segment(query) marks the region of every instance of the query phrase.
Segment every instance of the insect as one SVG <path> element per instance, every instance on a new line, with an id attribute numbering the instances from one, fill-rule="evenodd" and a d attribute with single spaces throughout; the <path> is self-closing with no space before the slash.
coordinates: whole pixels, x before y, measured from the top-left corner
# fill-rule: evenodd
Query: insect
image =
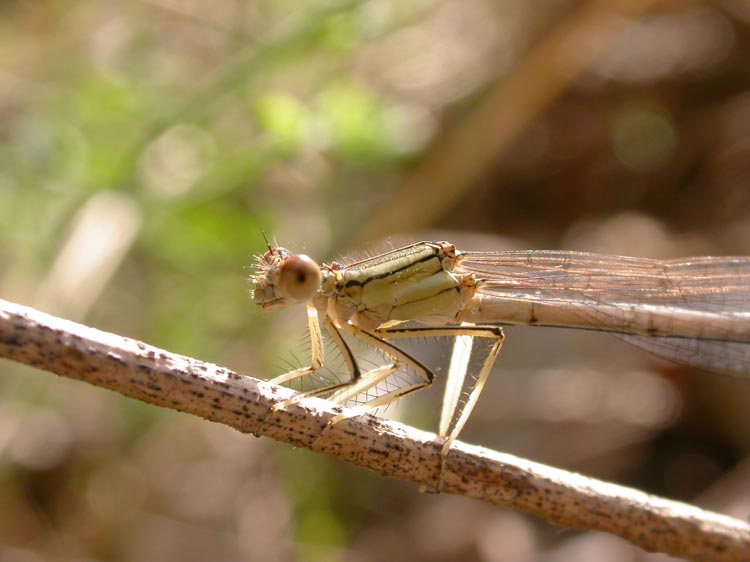
<path id="1" fill-rule="evenodd" d="M 291 371 L 272 380 L 279 385 L 318 372 L 324 364 L 321 324 L 341 352 L 349 375 L 348 379 L 315 390 L 305 395 L 331 394 L 328 399 L 342 404 L 374 387 L 405 365 L 417 375 L 417 381 L 381 394 L 364 404 L 370 408 L 386 405 L 433 383 L 433 372 L 394 343 L 400 339 L 433 336 L 456 336 L 449 377 L 438 433 L 445 438 L 444 455 L 459 434 L 478 399 L 504 341 L 503 324 L 568 327 L 606 331 L 662 357 L 719 372 L 750 377 L 750 257 L 698 257 L 667 261 L 563 251 L 520 251 L 486 252 L 458 251 L 452 243 L 424 241 L 346 265 L 335 262 L 319 265 L 308 256 L 268 244 L 252 278 L 254 302 L 265 311 L 305 303 L 311 342 L 311 366 Z M 484 337 L 491 343 L 467 400 L 455 419 L 459 393 L 465 377 L 473 340 Z M 363 373 L 343 335 L 350 336 L 380 350 L 391 362 Z"/>

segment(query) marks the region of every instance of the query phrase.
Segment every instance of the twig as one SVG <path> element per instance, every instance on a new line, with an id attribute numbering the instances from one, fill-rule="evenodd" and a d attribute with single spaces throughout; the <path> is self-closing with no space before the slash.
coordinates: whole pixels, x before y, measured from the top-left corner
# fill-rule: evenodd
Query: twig
<path id="1" fill-rule="evenodd" d="M 151 404 L 193 414 L 251 434 L 262 426 L 264 435 L 370 469 L 383 475 L 404 479 L 434 489 L 441 465 L 440 442 L 434 435 L 368 415 L 352 417 L 330 427 L 320 437 L 329 419 L 343 410 L 332 403 L 312 397 L 272 414 L 271 406 L 294 395 L 291 390 L 188 357 L 173 354 L 143 343 L 61 319 L 0 299 L 0 356 L 102 387 Z M 617 535 L 648 551 L 658 551 L 698 561 L 726 562 L 750 561 L 750 524 L 701 509 L 482 448 L 456 442 L 445 465 L 440 491 L 480 499 L 492 504 L 523 510 L 565 527 L 604 531 Z"/>

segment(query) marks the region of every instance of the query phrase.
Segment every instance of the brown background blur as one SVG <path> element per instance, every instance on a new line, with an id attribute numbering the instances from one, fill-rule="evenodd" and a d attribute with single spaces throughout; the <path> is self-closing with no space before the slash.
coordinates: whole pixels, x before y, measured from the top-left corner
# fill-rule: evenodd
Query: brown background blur
<path id="1" fill-rule="evenodd" d="M 750 4 L 744 0 L 547 2 L 473 0 L 315 2 L 154 0 L 0 2 L 0 297 L 264 378 L 305 363 L 303 310 L 263 317 L 247 296 L 253 255 L 264 250 L 260 227 L 285 246 L 326 260 L 421 239 L 449 239 L 464 249 L 557 248 L 654 257 L 750 253 Z M 559 530 L 531 517 L 460 498 L 419 494 L 414 487 L 181 414 L 166 411 L 4 361 L 0 366 L 0 561 L 83 560 L 334 560 L 364 562 L 381 560 L 598 561 L 658 560 L 608 535 Z M 750 511 L 750 383 L 668 364 L 603 334 L 536 328 L 510 328 L 499 362 L 462 439 L 746 519 Z M 439 386 L 388 409 L 386 414 L 434 431 L 441 390 Z"/>

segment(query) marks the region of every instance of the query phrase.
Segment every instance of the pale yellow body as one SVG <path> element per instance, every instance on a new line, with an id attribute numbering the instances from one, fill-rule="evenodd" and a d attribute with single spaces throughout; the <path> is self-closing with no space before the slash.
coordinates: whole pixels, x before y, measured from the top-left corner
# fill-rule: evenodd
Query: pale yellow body
<path id="1" fill-rule="evenodd" d="M 457 321 L 459 315 L 474 295 L 475 282 L 471 274 L 457 274 L 449 272 L 455 257 L 455 247 L 445 243 L 419 243 L 392 253 L 349 265 L 344 269 L 324 265 L 324 277 L 321 290 L 316 300 L 321 303 L 325 302 L 326 312 L 340 324 L 348 322 L 365 330 L 374 330 L 388 323 L 414 321 L 427 325 L 443 326 Z"/>
<path id="2" fill-rule="evenodd" d="M 259 262 L 259 272 L 254 278 L 254 301 L 265 310 L 306 302 L 312 346 L 311 365 L 279 376 L 273 382 L 282 383 L 314 373 L 324 365 L 321 323 L 341 352 L 350 373 L 350 379 L 307 394 L 329 393 L 328 399 L 343 403 L 377 385 L 405 365 L 419 376 L 419 382 L 392 390 L 366 402 L 367 407 L 377 407 L 432 384 L 433 372 L 388 340 L 448 335 L 456 337 L 439 432 L 446 437 L 445 454 L 463 426 L 478 397 L 503 343 L 503 331 L 497 324 L 521 324 L 584 328 L 611 331 L 657 354 L 719 371 L 747 376 L 750 371 L 750 257 L 707 257 L 665 262 L 573 252 L 458 252 L 449 242 L 422 242 L 344 266 L 335 263 L 319 266 L 308 257 L 270 246 Z M 478 337 L 493 341 L 467 400 L 452 426 L 474 339 Z M 354 337 L 382 351 L 392 362 L 362 374 L 342 334 Z"/>

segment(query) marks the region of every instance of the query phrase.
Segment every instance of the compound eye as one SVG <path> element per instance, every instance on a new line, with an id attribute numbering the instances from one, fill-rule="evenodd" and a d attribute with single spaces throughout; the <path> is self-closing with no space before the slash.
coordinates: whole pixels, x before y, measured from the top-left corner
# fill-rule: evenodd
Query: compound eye
<path id="1" fill-rule="evenodd" d="M 319 288 L 322 278 L 321 272 L 317 263 L 309 257 L 301 254 L 297 254 L 285 259 L 281 265 L 278 286 L 283 297 L 287 298 L 296 302 L 302 302 L 308 300 L 313 297 Z"/>

